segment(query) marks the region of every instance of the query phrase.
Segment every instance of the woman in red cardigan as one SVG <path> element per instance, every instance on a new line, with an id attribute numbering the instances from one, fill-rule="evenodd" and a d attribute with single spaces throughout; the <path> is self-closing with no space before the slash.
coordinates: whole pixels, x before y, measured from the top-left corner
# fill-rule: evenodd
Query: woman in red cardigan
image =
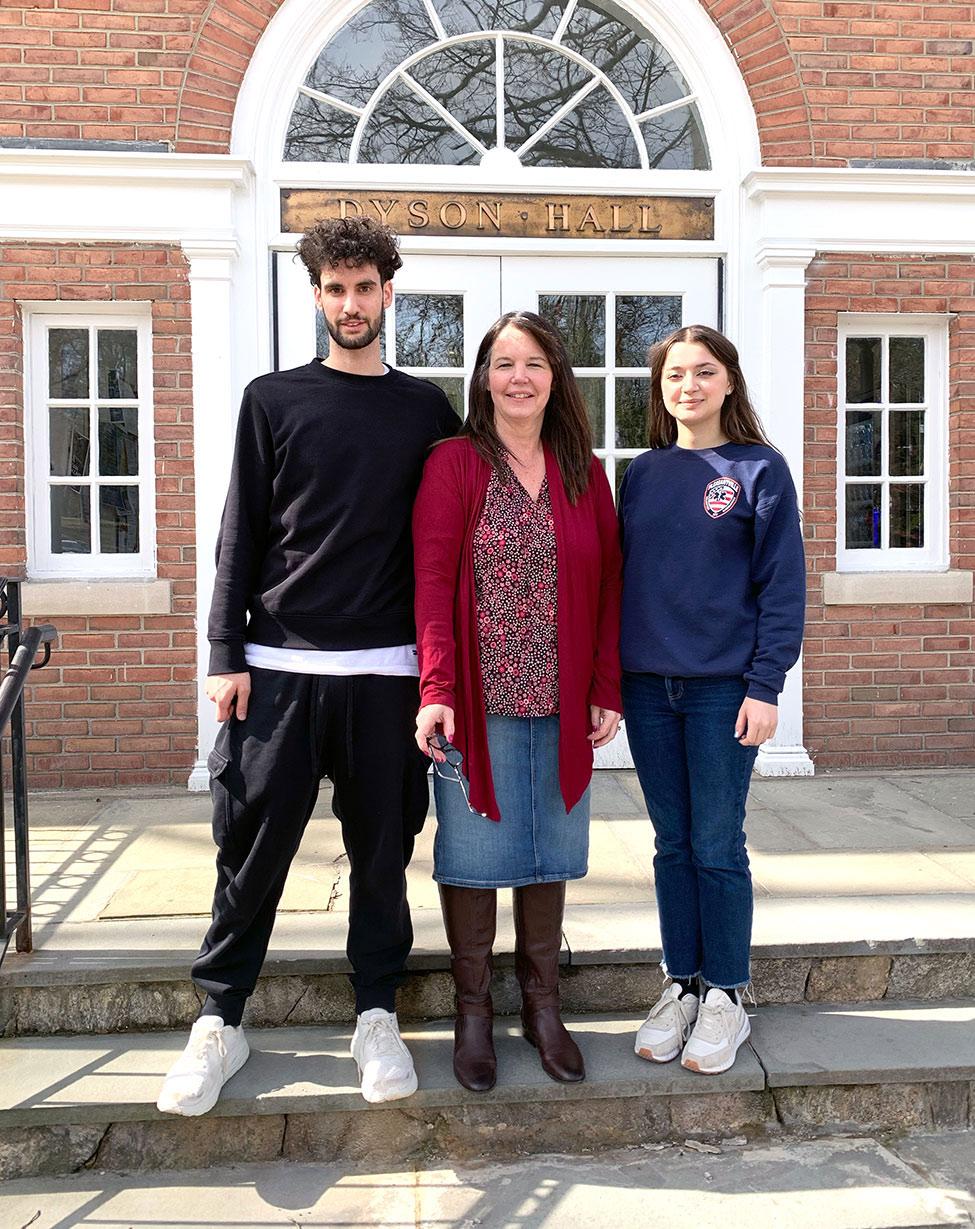
<path id="1" fill-rule="evenodd" d="M 579 1081 L 585 1074 L 582 1056 L 560 1020 L 558 977 L 566 880 L 584 876 L 587 870 L 589 803 L 593 750 L 616 735 L 621 709 L 619 655 L 620 552 L 613 500 L 603 468 L 593 456 L 587 413 L 563 343 L 554 328 L 532 313 L 508 313 L 494 324 L 481 343 L 471 383 L 468 417 L 459 436 L 436 445 L 427 462 L 414 511 L 416 613 L 421 690 L 416 742 L 437 761 L 434 785 L 438 823 L 434 857 L 456 991 L 454 1071 L 460 1083 L 477 1092 L 493 1087 L 496 1077 L 490 989 L 498 887 L 513 887 L 517 977 L 522 989 L 524 1035 L 539 1051 L 543 1068 L 554 1080 Z"/>

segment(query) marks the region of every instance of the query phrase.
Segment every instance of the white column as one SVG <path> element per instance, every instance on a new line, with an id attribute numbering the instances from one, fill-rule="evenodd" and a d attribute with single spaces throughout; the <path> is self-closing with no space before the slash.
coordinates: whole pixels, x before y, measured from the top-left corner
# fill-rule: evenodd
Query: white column
<path id="1" fill-rule="evenodd" d="M 788 461 L 802 508 L 805 344 L 804 327 L 805 271 L 816 252 L 808 248 L 765 248 L 758 253 L 758 265 L 761 272 L 761 402 L 764 420 L 770 436 Z M 779 703 L 779 721 L 776 736 L 759 750 L 755 771 L 765 777 L 813 775 L 814 765 L 803 744 L 803 707 L 802 664 L 801 659 L 788 674 Z"/>
<path id="2" fill-rule="evenodd" d="M 182 247 L 190 265 L 195 476 L 198 698 L 198 756 L 188 782 L 189 790 L 203 791 L 209 787 L 206 758 L 217 731 L 213 704 L 205 697 L 204 686 L 209 654 L 206 627 L 215 574 L 214 551 L 232 457 L 236 408 L 233 402 L 232 358 L 232 273 L 239 249 L 235 239 L 216 241 L 184 241 Z"/>

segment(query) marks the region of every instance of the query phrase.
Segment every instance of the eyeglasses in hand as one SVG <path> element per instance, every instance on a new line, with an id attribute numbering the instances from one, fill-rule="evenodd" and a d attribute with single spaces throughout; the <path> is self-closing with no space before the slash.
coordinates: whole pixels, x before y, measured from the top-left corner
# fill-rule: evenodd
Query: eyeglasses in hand
<path id="1" fill-rule="evenodd" d="M 440 752 L 444 758 L 440 760 L 432 756 L 434 770 L 441 779 L 458 783 L 469 811 L 473 814 L 477 813 L 471 805 L 466 781 L 461 770 L 463 757 L 458 749 L 440 731 L 426 738 L 428 746 Z"/>

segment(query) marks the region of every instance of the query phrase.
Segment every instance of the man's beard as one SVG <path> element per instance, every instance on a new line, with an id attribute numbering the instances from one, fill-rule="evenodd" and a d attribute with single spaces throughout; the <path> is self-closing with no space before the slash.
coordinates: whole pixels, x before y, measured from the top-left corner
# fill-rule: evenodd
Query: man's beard
<path id="1" fill-rule="evenodd" d="M 331 339 L 344 349 L 351 350 L 364 348 L 371 344 L 379 334 L 383 326 L 385 313 L 383 309 L 376 320 L 372 321 L 365 317 L 358 318 L 363 320 L 366 326 L 365 330 L 352 336 L 344 335 L 340 332 L 340 326 L 332 323 L 326 315 L 325 320 L 327 330 Z"/>

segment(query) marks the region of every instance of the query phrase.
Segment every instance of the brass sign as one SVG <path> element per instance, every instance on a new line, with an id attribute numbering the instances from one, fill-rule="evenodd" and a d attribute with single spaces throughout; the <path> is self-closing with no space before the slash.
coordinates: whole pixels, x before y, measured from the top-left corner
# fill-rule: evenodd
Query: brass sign
<path id="1" fill-rule="evenodd" d="M 662 239 L 707 240 L 714 238 L 714 198 L 616 195 L 555 195 L 418 192 L 364 190 L 281 189 L 281 227 L 284 232 L 301 232 L 317 221 L 333 217 L 367 216 L 388 224 L 401 235 L 414 234 L 437 236 L 601 239 Z"/>

